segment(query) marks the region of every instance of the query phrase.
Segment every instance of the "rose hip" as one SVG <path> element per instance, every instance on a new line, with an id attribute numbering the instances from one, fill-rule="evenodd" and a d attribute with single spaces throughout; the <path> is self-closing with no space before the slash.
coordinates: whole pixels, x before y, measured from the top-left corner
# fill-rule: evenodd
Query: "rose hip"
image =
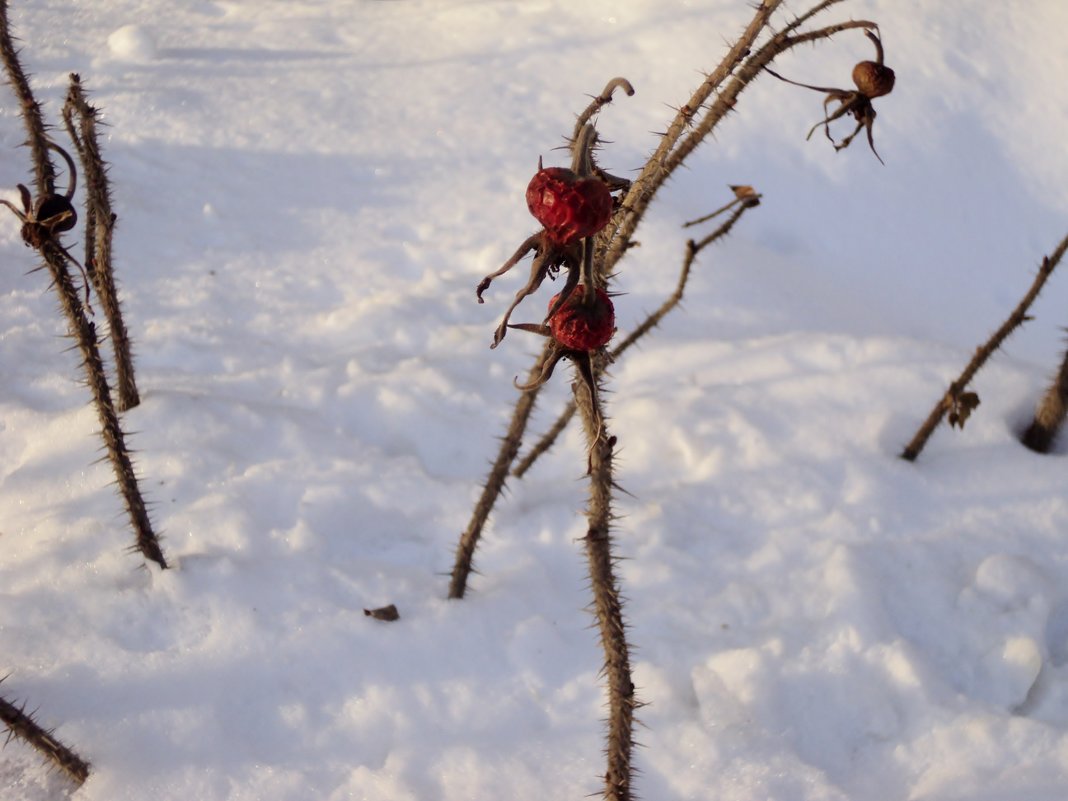
<path id="1" fill-rule="evenodd" d="M 549 320 L 549 326 L 553 337 L 559 344 L 568 349 L 582 351 L 592 351 L 604 346 L 613 336 L 615 329 L 614 306 L 608 294 L 600 289 L 595 289 L 595 296 L 592 303 L 587 305 L 583 302 L 585 291 L 583 285 L 577 285 Z M 560 295 L 556 295 L 549 303 L 549 309 L 553 307 Z"/>
<path id="2" fill-rule="evenodd" d="M 530 212 L 544 227 L 548 236 L 554 244 L 565 247 L 581 239 L 595 234 L 606 226 L 612 214 L 613 201 L 608 186 L 597 177 L 581 178 L 570 169 L 558 167 L 540 168 L 528 185 L 526 199 Z"/>

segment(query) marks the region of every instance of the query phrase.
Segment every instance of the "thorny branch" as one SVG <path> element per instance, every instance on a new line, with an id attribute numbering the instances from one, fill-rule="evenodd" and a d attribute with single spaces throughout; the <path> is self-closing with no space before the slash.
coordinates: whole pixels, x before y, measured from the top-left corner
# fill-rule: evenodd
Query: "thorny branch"
<path id="1" fill-rule="evenodd" d="M 770 30 L 772 17 L 783 7 L 783 0 L 763 0 L 756 8 L 752 19 L 717 66 L 679 109 L 637 177 L 629 187 L 607 227 L 594 237 L 593 272 L 599 281 L 611 274 L 616 264 L 634 244 L 633 237 L 649 205 L 658 191 L 673 173 L 734 107 L 741 92 L 779 55 L 801 44 L 817 41 L 850 29 L 877 29 L 876 23 L 862 20 L 844 22 L 810 31 L 799 32 L 802 25 L 843 0 L 824 0 L 791 21 L 758 47 L 758 40 Z M 511 428 L 502 442 L 494 467 L 480 497 L 464 539 L 472 554 L 513 461 L 530 416 L 535 389 L 524 393 L 517 400 Z M 621 79 L 614 79 L 577 119 L 572 139 L 606 103 L 614 88 L 633 89 Z M 466 576 L 459 582 L 454 568 L 452 588 L 466 586 Z M 546 357 L 544 350 L 538 361 L 543 364 Z"/>
<path id="2" fill-rule="evenodd" d="M 1067 236 L 1050 255 L 1044 258 L 1041 266 L 1029 290 L 1004 322 L 984 344 L 977 349 L 974 355 L 957 379 L 953 381 L 900 455 L 905 460 L 914 461 L 919 455 L 931 435 L 947 414 L 951 416 L 951 420 L 962 427 L 969 414 L 978 404 L 978 396 L 965 390 L 976 374 L 989 358 L 1016 329 L 1029 319 L 1027 312 L 1068 248 Z"/>
<path id="3" fill-rule="evenodd" d="M 150 521 L 112 396 L 99 348 L 95 323 L 90 320 L 68 267 L 73 260 L 52 230 L 38 226 L 26 243 L 35 247 L 48 269 L 70 332 L 81 354 L 88 384 L 101 426 L 101 435 L 135 534 L 135 549 L 165 570 L 168 566 Z M 49 151 L 57 147 L 47 139 L 39 104 L 34 99 L 15 50 L 10 32 L 6 0 L 0 0 L 0 54 L 10 82 L 20 99 L 22 116 L 28 132 L 40 196 L 51 196 L 54 192 L 55 169 L 50 160 Z"/>
<path id="4" fill-rule="evenodd" d="M 0 696 L 0 720 L 8 730 L 9 737 L 18 737 L 29 744 L 67 774 L 79 786 L 83 784 L 89 776 L 90 765 L 80 757 L 71 749 L 56 738 L 53 733 L 39 725 L 31 713 L 27 712 L 25 705 L 17 705 Z"/>
<path id="5" fill-rule="evenodd" d="M 48 153 L 49 141 L 40 106 L 33 94 L 28 81 L 18 61 L 18 53 L 8 20 L 8 0 L 0 0 L 0 53 L 9 83 L 19 101 L 22 117 L 27 133 L 27 144 L 31 151 L 31 160 L 35 170 L 35 180 L 38 197 L 54 194 L 55 170 Z"/>
<path id="6" fill-rule="evenodd" d="M 101 155 L 97 131 L 97 109 L 88 102 L 78 74 L 71 74 L 69 91 L 62 113 L 68 133 L 78 153 L 86 185 L 85 265 L 107 319 L 114 353 L 118 394 L 117 410 L 124 413 L 140 404 L 140 397 L 136 384 L 129 335 L 123 319 L 112 267 L 112 239 L 117 216 L 112 210 L 111 194 L 106 165 Z"/>
<path id="7" fill-rule="evenodd" d="M 607 686 L 609 712 L 606 751 L 607 761 L 603 797 L 608 801 L 631 801 L 634 769 L 632 765 L 634 713 L 639 706 L 632 677 L 622 600 L 615 575 L 616 558 L 612 552 L 611 526 L 613 519 L 611 504 L 613 487 L 613 452 L 616 440 L 607 433 L 604 413 L 599 400 L 600 393 L 589 391 L 584 382 L 576 380 L 573 386 L 576 400 L 583 421 L 589 452 L 589 497 L 585 542 L 591 587 L 594 598 L 592 608 L 596 618 L 605 657 L 604 674 Z"/>
<path id="8" fill-rule="evenodd" d="M 753 19 L 722 61 L 680 109 L 652 155 L 624 198 L 620 212 L 602 235 L 608 249 L 599 270 L 608 275 L 631 245 L 633 236 L 655 194 L 670 176 L 735 106 L 739 95 L 777 56 L 801 44 L 827 38 L 849 29 L 877 29 L 875 22 L 863 20 L 849 21 L 794 35 L 795 26 L 788 26 L 753 52 L 757 40 L 770 24 L 771 15 L 783 4 L 778 0 L 766 0 L 758 9 Z M 819 12 L 842 0 L 830 0 L 820 4 Z M 817 13 L 814 9 L 806 18 Z"/>

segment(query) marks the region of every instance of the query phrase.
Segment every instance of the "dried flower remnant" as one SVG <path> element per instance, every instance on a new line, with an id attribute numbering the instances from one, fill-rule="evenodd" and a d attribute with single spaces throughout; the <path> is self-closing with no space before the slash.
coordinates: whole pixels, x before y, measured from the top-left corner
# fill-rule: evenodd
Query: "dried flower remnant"
<path id="1" fill-rule="evenodd" d="M 73 161 L 67 152 L 54 143 L 49 142 L 48 147 L 58 153 L 68 165 L 69 177 L 69 187 L 63 194 L 55 193 L 42 195 L 34 202 L 30 191 L 24 184 L 17 184 L 22 208 L 20 209 L 9 201 L 0 199 L 0 203 L 10 209 L 22 222 L 21 237 L 27 246 L 40 248 L 46 240 L 54 240 L 58 234 L 72 230 L 77 222 L 77 215 L 72 202 L 77 182 L 77 175 Z"/>
<path id="2" fill-rule="evenodd" d="M 873 138 L 873 124 L 877 116 L 871 100 L 887 95 L 893 90 L 896 78 L 894 70 L 884 64 L 884 49 L 878 33 L 869 29 L 864 34 L 874 43 L 876 50 L 876 61 L 861 61 L 853 68 L 852 79 L 857 88 L 853 90 L 814 86 L 785 78 L 769 68 L 764 68 L 773 76 L 787 83 L 827 93 L 824 102 L 825 118 L 811 128 L 806 138 L 810 138 L 817 128 L 823 126 L 827 137 L 834 145 L 836 151 L 846 148 L 861 130 L 865 128 L 870 148 L 879 161 L 884 163 L 875 148 Z M 858 124 L 853 132 L 839 142 L 835 142 L 830 131 L 830 123 L 843 117 L 850 113 Z M 832 102 L 838 102 L 839 106 L 832 112 L 827 109 Z"/>

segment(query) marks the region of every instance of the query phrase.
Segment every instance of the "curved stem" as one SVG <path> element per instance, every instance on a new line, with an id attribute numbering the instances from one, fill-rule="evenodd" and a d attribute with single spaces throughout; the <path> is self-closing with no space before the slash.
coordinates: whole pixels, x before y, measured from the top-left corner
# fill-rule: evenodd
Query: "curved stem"
<path id="1" fill-rule="evenodd" d="M 876 63 L 880 66 L 884 66 L 884 50 L 880 36 L 868 29 L 865 33 L 868 38 L 873 42 L 876 50 Z"/>
<path id="2" fill-rule="evenodd" d="M 579 116 L 576 121 L 572 136 L 573 141 L 577 139 L 581 130 L 585 124 L 606 105 L 612 101 L 614 92 L 618 89 L 622 89 L 627 96 L 633 96 L 635 91 L 632 85 L 625 77 L 615 77 L 608 82 L 599 96 L 595 97 L 587 107 Z"/>

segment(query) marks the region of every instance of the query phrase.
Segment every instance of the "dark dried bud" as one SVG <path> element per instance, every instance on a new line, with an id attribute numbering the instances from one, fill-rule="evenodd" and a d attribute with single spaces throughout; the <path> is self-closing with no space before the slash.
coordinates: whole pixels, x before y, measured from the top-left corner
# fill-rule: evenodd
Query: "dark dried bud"
<path id="1" fill-rule="evenodd" d="M 852 78 L 859 91 L 870 99 L 880 97 L 888 94 L 892 91 L 895 81 L 895 73 L 891 68 L 873 61 L 863 61 L 854 66 Z"/>
<path id="2" fill-rule="evenodd" d="M 72 230 L 77 222 L 77 214 L 70 200 L 61 195 L 51 195 L 44 198 L 37 207 L 34 215 L 38 223 L 46 224 L 51 232 L 64 232 Z"/>

